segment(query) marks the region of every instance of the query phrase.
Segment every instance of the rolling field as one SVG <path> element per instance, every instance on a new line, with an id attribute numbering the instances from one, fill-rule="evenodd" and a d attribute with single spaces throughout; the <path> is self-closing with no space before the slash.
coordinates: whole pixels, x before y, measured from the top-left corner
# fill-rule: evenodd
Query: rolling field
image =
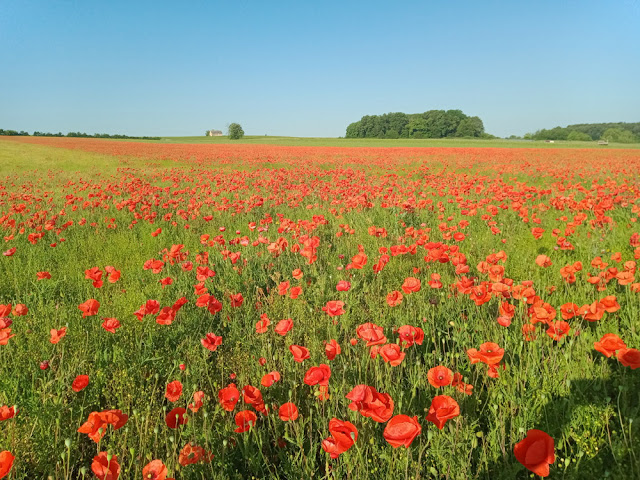
<path id="1" fill-rule="evenodd" d="M 408 142 L 270 138 L 271 144 L 211 140 L 144 142 L 62 138 L 0 137 L 0 223 L 4 245 L 0 268 L 0 479 L 57 479 L 301 479 L 523 479 L 543 477 L 573 479 L 640 479 L 640 258 L 640 150 L 614 148 L 492 148 L 493 143 Z"/>
<path id="2" fill-rule="evenodd" d="M 307 137 L 259 136 L 248 135 L 239 140 L 231 140 L 226 136 L 210 137 L 204 136 L 162 137 L 158 140 L 111 140 L 117 142 L 188 144 L 201 144 L 210 145 L 229 144 L 236 145 L 241 144 L 260 145 L 312 147 L 340 147 L 391 148 L 437 148 L 441 147 L 456 148 L 537 148 L 552 149 L 563 148 L 582 149 L 586 148 L 603 150 L 612 149 L 640 149 L 640 144 L 611 143 L 605 146 L 601 146 L 595 141 L 556 141 L 550 144 L 544 141 L 496 139 L 447 138 L 437 139 L 393 139 L 359 138 Z M 91 139 L 44 137 L 21 137 L 22 141 L 38 143 L 49 141 L 61 141 L 70 140 L 74 141 Z"/>

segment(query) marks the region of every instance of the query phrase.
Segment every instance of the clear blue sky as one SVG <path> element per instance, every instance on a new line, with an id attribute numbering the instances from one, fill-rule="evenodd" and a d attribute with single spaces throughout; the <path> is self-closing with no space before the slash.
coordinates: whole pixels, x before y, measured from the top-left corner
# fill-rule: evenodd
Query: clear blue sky
<path id="1" fill-rule="evenodd" d="M 483 118 L 487 132 L 502 136 L 573 123 L 640 121 L 640 4 L 639 0 L 583 1 L 345 1 L 184 1 L 0 0 L 0 129 L 149 135 L 203 135 L 207 128 L 223 129 L 231 122 L 240 122 L 247 134 L 306 136 L 343 136 L 347 125 L 364 115 L 400 111 L 408 113 L 455 108 Z"/>

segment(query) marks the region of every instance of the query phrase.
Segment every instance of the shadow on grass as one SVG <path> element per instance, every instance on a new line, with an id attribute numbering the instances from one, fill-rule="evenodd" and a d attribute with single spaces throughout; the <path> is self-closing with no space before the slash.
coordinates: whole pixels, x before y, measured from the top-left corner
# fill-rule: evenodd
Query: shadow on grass
<path id="1" fill-rule="evenodd" d="M 640 429 L 638 425 L 640 414 L 640 372 L 621 366 L 614 376 L 608 379 L 580 379 L 571 382 L 569 395 L 553 395 L 542 408 L 542 417 L 537 428 L 546 432 L 554 438 L 556 449 L 556 462 L 552 465 L 549 478 L 580 479 L 601 479 L 632 480 L 640 478 Z M 497 480 L 538 478 L 516 461 L 511 447 L 504 459 L 499 459 L 482 469 L 475 478 Z"/>

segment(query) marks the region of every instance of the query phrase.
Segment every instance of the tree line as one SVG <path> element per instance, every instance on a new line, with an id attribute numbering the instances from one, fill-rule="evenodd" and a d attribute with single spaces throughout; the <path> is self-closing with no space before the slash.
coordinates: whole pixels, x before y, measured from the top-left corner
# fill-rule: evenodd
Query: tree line
<path id="1" fill-rule="evenodd" d="M 559 140 L 582 141 L 605 140 L 614 143 L 636 143 L 640 142 L 640 122 L 634 123 L 616 122 L 618 123 L 611 123 L 576 124 L 565 127 L 558 126 L 551 129 L 543 129 L 539 130 L 534 133 L 527 133 L 524 137 L 525 139 L 540 140 Z"/>
<path id="2" fill-rule="evenodd" d="M 93 138 L 127 139 L 160 140 L 160 137 L 138 136 L 130 136 L 119 134 L 114 134 L 96 133 L 92 135 L 80 132 L 68 132 L 66 135 L 60 132 L 53 133 L 34 131 L 32 136 L 49 137 L 70 137 Z M 0 135 L 11 136 L 31 136 L 27 131 L 21 131 L 0 129 Z"/>
<path id="3" fill-rule="evenodd" d="M 423 113 L 410 114 L 395 112 L 378 115 L 365 115 L 359 120 L 348 125 L 346 129 L 346 138 L 434 138 L 457 137 L 492 138 L 496 138 L 485 132 L 482 120 L 476 116 L 471 117 L 465 114 L 460 110 L 430 110 Z"/>

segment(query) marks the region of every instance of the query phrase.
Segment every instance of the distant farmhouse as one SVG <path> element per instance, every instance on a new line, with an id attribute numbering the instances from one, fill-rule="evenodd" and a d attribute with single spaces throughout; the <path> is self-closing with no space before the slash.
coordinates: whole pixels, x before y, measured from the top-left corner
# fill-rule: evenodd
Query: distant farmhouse
<path id="1" fill-rule="evenodd" d="M 206 132 L 206 136 L 223 136 L 223 132 L 219 130 L 211 129 L 213 130 L 209 130 Z"/>

